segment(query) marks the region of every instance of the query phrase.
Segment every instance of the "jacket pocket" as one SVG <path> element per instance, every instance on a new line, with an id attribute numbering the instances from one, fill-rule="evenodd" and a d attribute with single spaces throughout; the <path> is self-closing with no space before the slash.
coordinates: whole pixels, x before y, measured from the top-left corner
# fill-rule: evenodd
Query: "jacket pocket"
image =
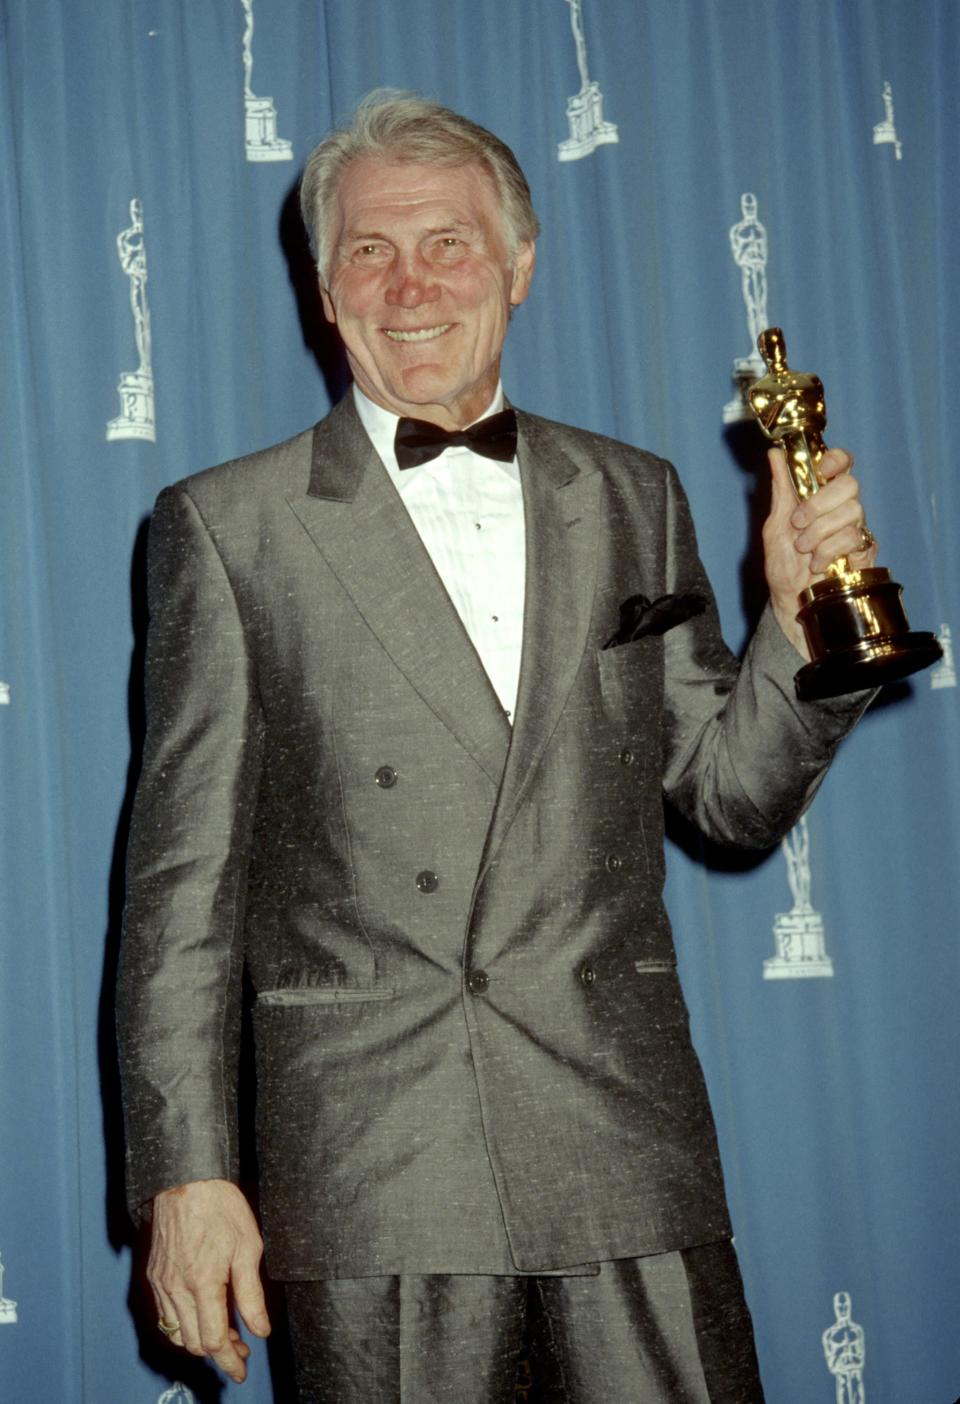
<path id="1" fill-rule="evenodd" d="M 265 990 L 258 993 L 256 1004 L 267 1006 L 300 1007 L 318 1004 L 330 1004 L 388 1000 L 394 997 L 396 992 L 394 988 L 355 988 L 351 987 L 301 988 L 292 987 L 283 989 Z"/>
<path id="2" fill-rule="evenodd" d="M 639 974 L 676 974 L 677 970 L 676 963 L 668 960 L 660 960 L 652 959 L 644 960 L 633 961 L 634 970 Z"/>

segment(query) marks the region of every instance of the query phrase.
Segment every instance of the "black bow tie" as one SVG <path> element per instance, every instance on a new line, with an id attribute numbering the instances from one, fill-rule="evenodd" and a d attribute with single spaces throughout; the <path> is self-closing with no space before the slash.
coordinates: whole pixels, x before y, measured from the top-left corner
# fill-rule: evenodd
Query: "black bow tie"
<path id="1" fill-rule="evenodd" d="M 395 451 L 399 468 L 403 470 L 424 464 L 439 456 L 447 447 L 463 446 L 489 458 L 504 462 L 511 462 L 515 456 L 517 438 L 516 415 L 511 407 L 475 423 L 462 431 L 449 432 L 430 422 L 409 418 L 401 418 L 396 426 Z"/>

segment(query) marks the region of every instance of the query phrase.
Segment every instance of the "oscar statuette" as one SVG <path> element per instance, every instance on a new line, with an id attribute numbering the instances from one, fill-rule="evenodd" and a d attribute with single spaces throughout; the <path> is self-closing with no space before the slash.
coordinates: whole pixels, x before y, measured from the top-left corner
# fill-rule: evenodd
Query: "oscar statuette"
<path id="1" fill-rule="evenodd" d="M 901 599 L 902 588 L 883 567 L 855 569 L 844 555 L 827 566 L 825 577 L 801 592 L 798 616 L 813 660 L 798 671 L 794 680 L 800 700 L 829 698 L 899 680 L 936 662 L 943 654 L 934 633 L 912 632 Z M 790 371 L 782 330 L 771 327 L 760 333 L 757 345 L 769 372 L 746 390 L 747 397 L 763 433 L 783 450 L 797 497 L 803 500 L 824 485 L 816 469 L 827 448 L 821 435 L 827 421 L 822 382 L 814 375 Z"/>

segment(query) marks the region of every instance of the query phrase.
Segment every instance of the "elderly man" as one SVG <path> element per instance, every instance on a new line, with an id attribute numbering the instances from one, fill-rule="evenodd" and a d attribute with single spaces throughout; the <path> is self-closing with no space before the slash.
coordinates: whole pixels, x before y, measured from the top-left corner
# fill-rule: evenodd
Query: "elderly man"
<path id="1" fill-rule="evenodd" d="M 147 745 L 134 815 L 119 1002 L 132 1206 L 152 1218 L 151 1281 L 162 1331 L 242 1380 L 249 1349 L 228 1321 L 228 1294 L 251 1332 L 267 1334 L 257 1221 L 237 1187 L 236 1070 L 243 970 L 254 993 L 259 1167 L 268 1268 L 285 1287 L 302 1401 L 509 1401 L 525 1329 L 542 1338 L 541 1398 L 569 1400 L 761 1400 L 749 1322 L 732 1249 L 715 1138 L 663 911 L 663 795 L 717 841 L 771 846 L 795 823 L 864 702 L 798 703 L 791 681 L 805 647 L 795 619 L 798 592 L 840 552 L 871 562 L 848 455 L 828 454 L 825 489 L 798 508 L 781 457 L 772 453 L 773 507 L 764 535 L 770 603 L 740 668 L 724 646 L 682 493 L 671 466 L 639 450 L 506 407 L 498 375 L 511 310 L 528 296 L 538 225 L 514 155 L 490 133 L 444 108 L 404 95 L 378 94 L 310 156 L 301 192 L 318 259 L 324 308 L 341 335 L 356 384 L 324 422 L 284 444 L 185 480 L 160 494 L 151 530 Z"/>

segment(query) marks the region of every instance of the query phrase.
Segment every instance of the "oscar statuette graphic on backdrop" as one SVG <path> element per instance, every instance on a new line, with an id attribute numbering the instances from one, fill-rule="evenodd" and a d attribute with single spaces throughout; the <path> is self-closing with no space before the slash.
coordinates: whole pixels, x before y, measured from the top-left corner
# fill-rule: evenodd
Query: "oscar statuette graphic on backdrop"
<path id="1" fill-rule="evenodd" d="M 567 100 L 567 114 L 570 136 L 559 143 L 557 156 L 559 161 L 570 161 L 580 159 L 592 153 L 598 145 L 619 142 L 617 125 L 603 117 L 603 99 L 598 82 L 590 79 L 581 7 L 582 0 L 565 0 L 570 8 L 570 21 L 575 42 L 581 83 L 578 93 Z"/>
<path id="2" fill-rule="evenodd" d="M 0 1261 L 0 1324 L 16 1324 L 18 1319 L 16 1301 L 5 1297 L 3 1292 L 4 1272 L 2 1261 Z"/>
<path id="3" fill-rule="evenodd" d="M 940 663 L 930 675 L 930 685 L 932 690 L 939 690 L 947 688 L 956 688 L 957 680 L 953 646 L 951 625 L 944 620 L 940 627 L 938 638 L 942 648 L 943 657 Z"/>
<path id="4" fill-rule="evenodd" d="M 293 154 L 292 142 L 278 135 L 278 117 L 273 98 L 255 95 L 252 85 L 254 16 L 252 0 L 241 0 L 245 19 L 245 25 L 242 43 L 244 78 L 245 146 L 247 160 L 251 162 L 271 162 L 292 160 Z"/>
<path id="5" fill-rule="evenodd" d="M 840 1290 L 833 1296 L 834 1321 L 822 1334 L 822 1346 L 827 1367 L 834 1379 L 836 1404 L 866 1404 L 864 1373 L 866 1358 L 865 1333 L 863 1327 L 852 1319 L 850 1293 Z"/>
<path id="6" fill-rule="evenodd" d="M 178 1381 L 159 1396 L 156 1404 L 196 1404 L 195 1395 L 184 1385 Z"/>
<path id="7" fill-rule="evenodd" d="M 873 144 L 878 145 L 890 144 L 894 147 L 896 160 L 902 160 L 902 144 L 897 133 L 895 121 L 892 88 L 890 82 L 885 81 L 882 94 L 885 111 L 885 118 L 873 127 Z"/>
<path id="8" fill-rule="evenodd" d="M 911 631 L 901 598 L 902 588 L 883 567 L 856 569 L 844 555 L 830 564 L 823 577 L 801 593 L 798 616 L 813 660 L 795 674 L 796 691 L 801 700 L 825 699 L 899 680 L 938 662 L 943 653 L 934 633 Z M 772 326 L 761 333 L 757 345 L 769 370 L 746 393 L 763 433 L 783 450 L 797 497 L 802 501 L 824 485 L 816 469 L 827 449 L 821 434 L 827 422 L 823 384 L 815 374 L 792 372 L 787 362 L 784 336 L 780 329 Z"/>
<path id="9" fill-rule="evenodd" d="M 129 295 L 139 362 L 136 370 L 122 373 L 117 387 L 121 405 L 121 414 L 108 422 L 106 428 L 106 441 L 141 440 L 156 442 L 155 411 L 150 312 L 147 296 L 147 254 L 144 233 L 143 207 L 140 198 L 133 198 L 129 204 L 130 225 L 119 233 L 116 240 L 117 254 L 123 272 L 129 280 Z"/>
<path id="10" fill-rule="evenodd" d="M 826 950 L 823 918 L 811 903 L 812 874 L 808 820 L 805 814 L 780 844 L 787 864 L 789 886 L 793 897 L 793 905 L 790 911 L 776 914 L 773 931 L 777 954 L 764 961 L 763 976 L 765 980 L 814 977 L 831 978 L 834 974 L 833 961 Z"/>
<path id="11" fill-rule="evenodd" d="M 731 255 L 741 274 L 741 290 L 746 312 L 747 330 L 751 349 L 748 355 L 734 359 L 732 371 L 734 394 L 723 410 L 723 421 L 727 424 L 753 420 L 753 413 L 745 395 L 748 389 L 765 371 L 765 365 L 756 344 L 761 331 L 768 325 L 767 306 L 767 281 L 768 241 L 767 230 L 759 218 L 757 195 L 744 191 L 741 195 L 741 219 L 728 230 Z"/>

